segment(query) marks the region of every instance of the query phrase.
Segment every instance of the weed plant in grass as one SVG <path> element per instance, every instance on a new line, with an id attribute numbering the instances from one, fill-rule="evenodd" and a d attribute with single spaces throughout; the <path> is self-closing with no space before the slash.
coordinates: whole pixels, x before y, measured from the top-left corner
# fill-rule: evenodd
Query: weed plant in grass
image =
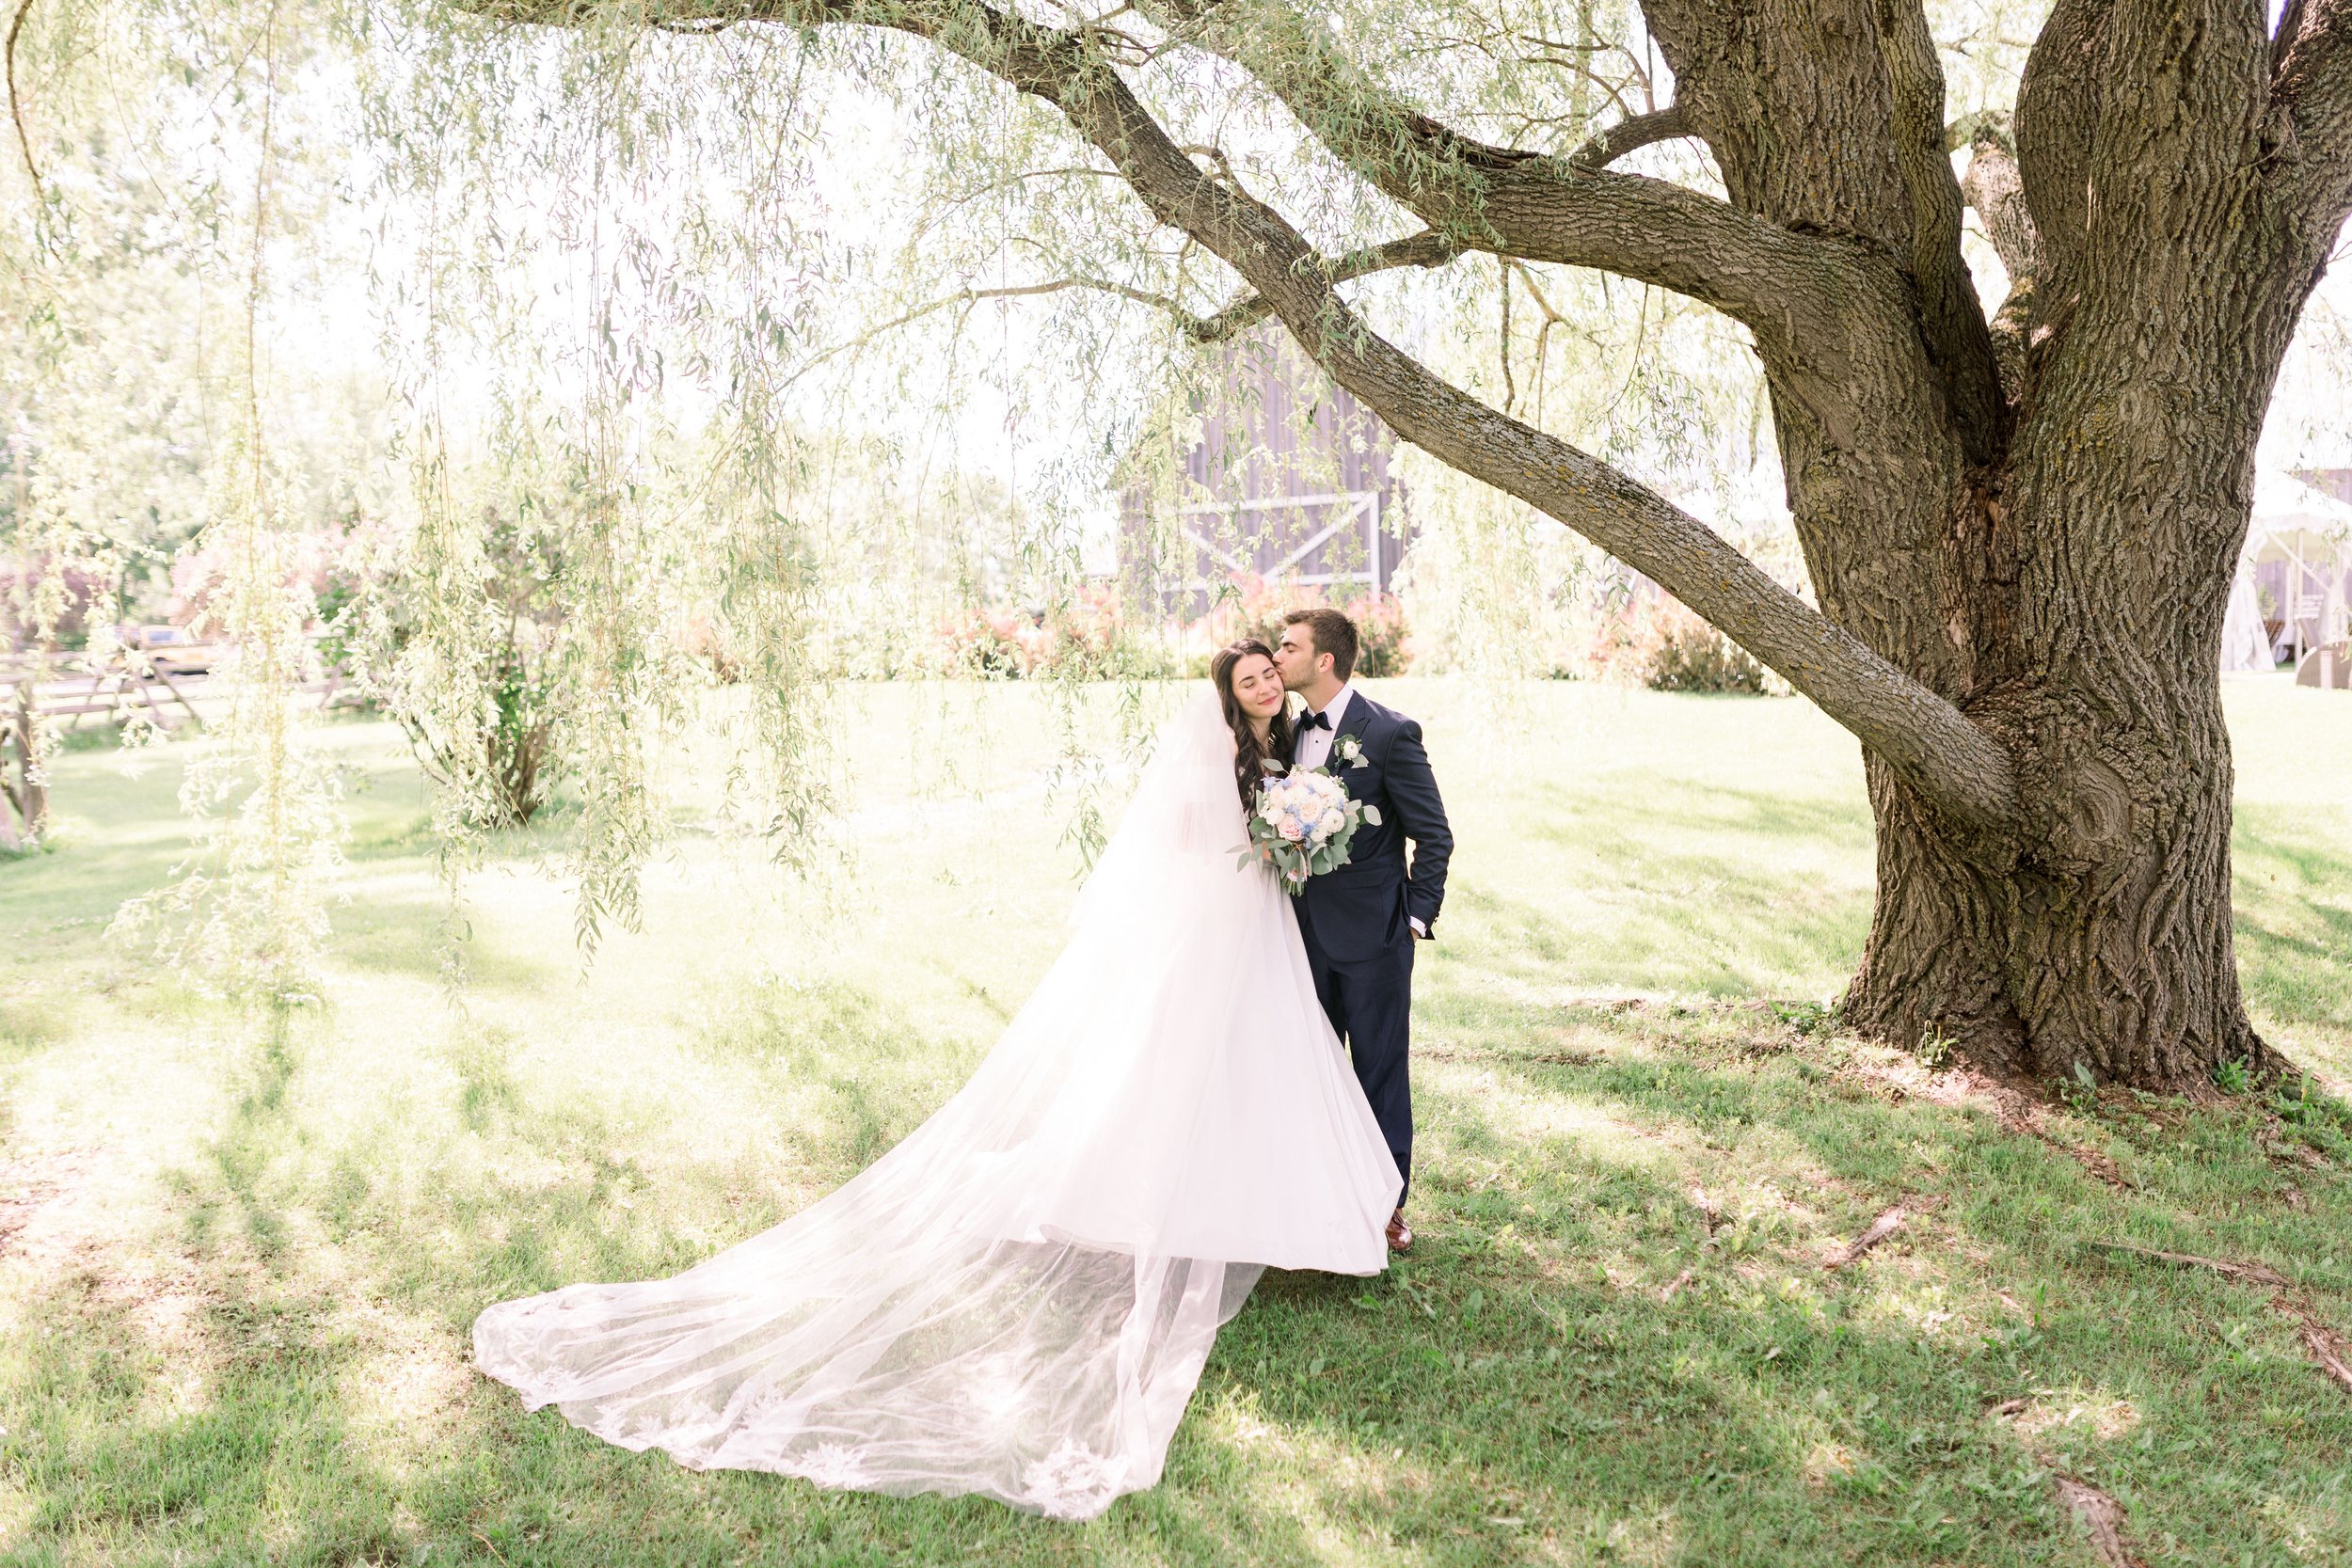
<path id="1" fill-rule="evenodd" d="M 696 1474 L 594 1441 L 468 1370 L 466 1327 L 487 1302 L 571 1281 L 671 1272 L 802 1207 L 903 1135 L 959 1085 L 1059 946 L 1073 899 L 1043 695 L 1017 686 L 874 689 L 846 697 L 843 734 L 860 769 L 855 869 L 824 887 L 780 886 L 720 842 L 702 799 L 649 875 L 646 926 L 580 970 L 554 820 L 505 837 L 468 889 L 472 982 L 461 1010 L 438 989 L 438 901 L 417 776 L 389 725 L 338 723 L 354 819 L 326 1006 L 269 1021 L 229 1012 L 102 940 L 115 905 L 163 879 L 186 838 L 173 802 L 183 749 L 59 759 L 60 847 L 0 869 L 0 1552 L 9 1563 L 952 1564 L 2093 1563 L 2090 1542 L 2057 1499 L 2060 1473 L 2116 1498 L 2134 1551 L 2151 1565 L 2352 1561 L 2352 1395 L 2318 1373 L 2269 1288 L 2092 1246 L 2106 1241 L 2266 1264 L 2321 1321 L 2352 1331 L 2352 1144 L 2332 1101 L 2104 1101 L 2044 1109 L 2027 1132 L 1914 1059 L 1840 1036 L 1829 1008 L 1867 927 L 1871 841 L 1852 745 L 1804 704 L 1541 685 L 1497 694 L 1407 680 L 1377 691 L 1423 721 L 1460 838 L 1448 910 L 1418 976 L 1416 1252 L 1376 1281 L 1273 1274 L 1220 1339 L 1160 1486 L 1080 1528 L 968 1501 L 836 1496 L 766 1475 Z M 2256 1020 L 2339 1091 L 2352 1076 L 2351 702 L 2254 682 L 2229 689 L 2239 773 L 2239 943 Z M 1823 1262 L 1899 1200 L 1904 1225 L 1846 1268 Z"/>

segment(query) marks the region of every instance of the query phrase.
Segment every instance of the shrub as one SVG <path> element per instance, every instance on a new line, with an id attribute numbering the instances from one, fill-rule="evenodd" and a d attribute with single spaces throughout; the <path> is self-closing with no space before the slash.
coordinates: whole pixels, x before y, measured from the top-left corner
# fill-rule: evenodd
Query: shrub
<path id="1" fill-rule="evenodd" d="M 1675 600 L 1662 599 L 1631 605 L 1622 616 L 1604 622 L 1597 631 L 1592 664 L 1613 677 L 1633 681 L 1657 690 L 1763 694 L 1774 689 L 1769 671 L 1711 625 Z"/>
<path id="2" fill-rule="evenodd" d="M 1043 611 L 974 605 L 941 627 L 939 640 L 946 663 L 953 673 L 982 679 L 1015 679 L 1029 676 L 1041 664 L 1046 635 Z"/>
<path id="3" fill-rule="evenodd" d="M 567 705 L 565 564 L 554 532 L 507 509 L 486 509 L 482 517 L 487 635 L 473 651 L 479 666 L 464 673 L 487 700 L 468 706 L 458 734 L 444 728 L 446 706 L 414 687 L 406 656 L 422 633 L 425 594 L 399 540 L 364 530 L 322 598 L 337 607 L 324 647 L 329 658 L 352 657 L 363 673 L 363 685 L 405 729 L 421 768 L 437 784 L 466 796 L 479 826 L 495 829 L 525 826 L 547 803 L 563 768 L 560 740 Z M 479 768 L 478 789 L 466 787 Z"/>
<path id="4" fill-rule="evenodd" d="M 937 640 L 940 660 L 949 673 L 986 679 L 1023 679 L 1057 673 L 1094 678 L 1114 675 L 1163 675 L 1172 673 L 1173 657 L 1161 628 L 1139 626 L 1112 584 L 1090 582 L 1063 603 L 1035 607 L 972 605 L 942 625 Z"/>
<path id="5" fill-rule="evenodd" d="M 1203 624 L 1195 625 L 1212 647 L 1253 636 L 1272 646 L 1279 645 L 1288 611 L 1331 605 L 1346 612 L 1357 625 L 1359 647 L 1355 673 L 1371 679 L 1405 674 L 1412 662 L 1409 625 L 1401 600 L 1391 594 L 1360 594 L 1342 599 L 1327 595 L 1317 586 L 1287 587 L 1253 575 L 1234 578 L 1236 596 L 1213 609 Z"/>

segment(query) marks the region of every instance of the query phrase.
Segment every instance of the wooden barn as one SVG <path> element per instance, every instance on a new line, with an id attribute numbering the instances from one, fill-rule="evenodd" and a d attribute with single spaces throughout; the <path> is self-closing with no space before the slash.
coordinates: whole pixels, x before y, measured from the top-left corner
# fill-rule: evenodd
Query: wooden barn
<path id="1" fill-rule="evenodd" d="M 1233 346 L 1216 384 L 1192 395 L 1188 417 L 1170 424 L 1195 436 L 1149 445 L 1133 454 L 1120 499 L 1120 570 L 1127 580 L 1156 590 L 1167 611 L 1190 622 L 1235 590 L 1312 588 L 1339 603 L 1390 591 L 1409 532 L 1405 499 L 1393 472 L 1394 436 L 1379 420 L 1308 361 L 1285 334 L 1265 333 Z"/>

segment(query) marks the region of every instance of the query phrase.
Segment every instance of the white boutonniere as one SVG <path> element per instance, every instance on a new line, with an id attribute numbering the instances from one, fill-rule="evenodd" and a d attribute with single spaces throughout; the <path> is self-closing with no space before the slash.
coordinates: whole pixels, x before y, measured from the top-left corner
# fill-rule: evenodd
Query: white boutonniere
<path id="1" fill-rule="evenodd" d="M 1368 765 L 1359 738 L 1353 735 L 1341 736 L 1334 744 L 1334 756 L 1351 768 Z"/>

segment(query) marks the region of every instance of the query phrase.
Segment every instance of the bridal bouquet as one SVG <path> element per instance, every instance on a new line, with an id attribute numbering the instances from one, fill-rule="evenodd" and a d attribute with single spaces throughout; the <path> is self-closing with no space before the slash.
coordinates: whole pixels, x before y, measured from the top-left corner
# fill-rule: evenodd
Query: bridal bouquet
<path id="1" fill-rule="evenodd" d="M 1335 777 L 1323 770 L 1295 766 L 1288 774 L 1271 773 L 1260 788 L 1257 806 L 1248 818 L 1249 845 L 1238 852 L 1242 864 L 1260 858 L 1271 863 L 1282 877 L 1286 891 L 1297 895 L 1310 877 L 1346 864 L 1355 832 L 1360 823 L 1380 824 L 1375 807 L 1352 800 Z"/>

